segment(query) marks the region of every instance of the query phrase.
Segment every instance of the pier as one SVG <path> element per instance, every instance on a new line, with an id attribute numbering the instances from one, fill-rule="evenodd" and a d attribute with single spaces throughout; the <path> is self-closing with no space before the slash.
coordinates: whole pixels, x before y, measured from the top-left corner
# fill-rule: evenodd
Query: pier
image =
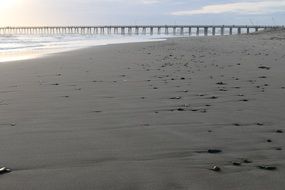
<path id="1" fill-rule="evenodd" d="M 251 25 L 250 26 L 244 25 L 131 25 L 119 26 L 113 25 L 115 26 L 56 26 L 24 27 L 0 27 L 0 35 L 60 35 L 69 34 L 92 35 L 162 35 L 160 34 L 169 35 L 178 35 L 183 36 L 187 35 L 192 36 L 192 35 L 199 36 L 201 35 L 206 36 L 226 35 L 241 34 L 248 34 L 250 33 L 268 29 L 273 29 L 284 28 L 284 26 L 273 26 Z"/>

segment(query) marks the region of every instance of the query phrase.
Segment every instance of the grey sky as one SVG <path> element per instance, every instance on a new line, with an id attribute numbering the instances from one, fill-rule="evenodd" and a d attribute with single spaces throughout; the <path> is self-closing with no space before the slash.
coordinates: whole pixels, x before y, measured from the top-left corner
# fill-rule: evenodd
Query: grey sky
<path id="1" fill-rule="evenodd" d="M 193 0 L 0 0 L 0 25 L 85 25 L 108 24 L 281 24 L 285 24 L 285 0 Z"/>

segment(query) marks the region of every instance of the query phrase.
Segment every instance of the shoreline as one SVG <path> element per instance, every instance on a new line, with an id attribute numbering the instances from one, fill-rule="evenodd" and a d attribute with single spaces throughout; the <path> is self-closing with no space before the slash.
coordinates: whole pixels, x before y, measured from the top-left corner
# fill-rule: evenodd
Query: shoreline
<path id="1" fill-rule="evenodd" d="M 169 37 L 163 36 L 159 37 L 155 36 L 147 38 L 140 36 L 139 38 L 135 39 L 133 37 L 129 38 L 122 36 L 122 38 L 117 38 L 111 39 L 113 38 L 101 39 L 96 39 L 83 40 L 84 38 L 80 41 L 74 41 L 56 42 L 59 44 L 55 45 L 51 45 L 47 44 L 43 47 L 38 48 L 34 49 L 21 49 L 14 51 L 0 52 L 0 63 L 25 60 L 34 59 L 42 57 L 48 56 L 59 53 L 79 50 L 82 49 L 108 45 L 118 44 L 135 43 L 148 42 L 163 41 L 167 39 Z M 67 42 L 69 45 L 69 47 L 65 47 Z M 79 44 L 81 45 L 74 45 L 76 44 L 80 43 Z M 61 44 L 61 46 L 57 45 Z"/>
<path id="2" fill-rule="evenodd" d="M 191 38 L 172 38 L 165 41 L 109 45 L 89 48 L 56 54 L 46 57 L 0 64 L 0 135 L 1 167 L 11 168 L 12 172 L 1 176 L 0 187 L 9 190 L 27 189 L 32 190 L 50 190 L 104 189 L 113 190 L 126 189 L 137 190 L 194 189 L 198 190 L 243 189 L 278 190 L 284 188 L 285 166 L 284 141 L 285 121 L 284 117 L 285 107 L 284 56 L 285 32 L 268 32 L 254 35 L 226 36 Z M 221 171 L 212 171 L 214 166 L 220 167 Z M 269 166 L 276 169 L 268 170 Z"/>

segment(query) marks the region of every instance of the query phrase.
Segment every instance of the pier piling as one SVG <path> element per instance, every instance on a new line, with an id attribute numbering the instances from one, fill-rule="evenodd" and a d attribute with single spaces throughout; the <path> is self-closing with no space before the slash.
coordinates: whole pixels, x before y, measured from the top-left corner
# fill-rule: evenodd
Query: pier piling
<path id="1" fill-rule="evenodd" d="M 147 35 L 162 34 L 169 35 L 169 32 L 172 31 L 172 35 L 176 35 L 178 31 L 181 36 L 187 34 L 192 35 L 192 29 L 195 28 L 196 30 L 196 36 L 200 36 L 200 30 L 204 30 L 204 36 L 208 36 L 211 33 L 214 37 L 217 33 L 216 28 L 220 29 L 220 35 L 229 35 L 246 33 L 257 32 L 261 30 L 280 28 L 284 28 L 284 26 L 269 26 L 253 25 L 249 26 L 237 25 L 238 26 L 232 25 L 141 25 L 131 26 L 133 25 L 119 26 L 60 26 L 54 27 L 50 26 L 32 27 L 0 27 L 0 35 L 39 35 L 54 35 L 71 34 L 92 35 L 96 35 L 100 34 L 102 35 L 107 34 L 109 35 L 114 34 L 119 35 L 117 34 L 125 35 L 127 31 L 128 35 Z M 185 32 L 185 29 L 188 29 L 188 33 Z M 244 33 L 244 29 L 246 30 Z"/>

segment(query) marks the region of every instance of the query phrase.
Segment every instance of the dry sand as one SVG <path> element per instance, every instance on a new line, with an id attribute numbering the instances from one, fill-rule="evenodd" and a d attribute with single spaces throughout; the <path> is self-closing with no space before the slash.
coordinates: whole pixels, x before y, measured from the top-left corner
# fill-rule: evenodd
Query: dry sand
<path id="1" fill-rule="evenodd" d="M 0 176 L 0 190 L 172 190 L 176 189 L 199 190 L 254 190 L 283 190 L 285 186 L 285 140 L 283 130 L 285 130 L 285 32 L 262 32 L 256 35 L 170 39 L 164 42 L 154 42 L 105 46 L 58 54 L 53 56 L 31 60 L 0 64 L 0 166 L 11 168 L 12 172 Z M 220 167 L 220 172 L 209 170 L 214 166 Z M 217 149 L 223 152 L 211 153 L 208 149 Z M 257 166 L 272 166 L 273 168 L 261 168 Z"/>

